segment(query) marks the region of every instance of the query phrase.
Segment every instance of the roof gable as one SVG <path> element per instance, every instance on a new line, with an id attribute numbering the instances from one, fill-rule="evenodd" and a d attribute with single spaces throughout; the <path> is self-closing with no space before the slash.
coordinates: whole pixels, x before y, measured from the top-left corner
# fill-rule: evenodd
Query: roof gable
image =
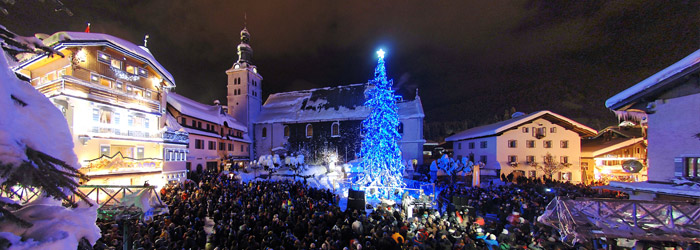
<path id="1" fill-rule="evenodd" d="M 523 124 L 528 123 L 536 119 L 541 118 L 545 119 L 553 123 L 574 131 L 578 133 L 581 136 L 591 136 L 595 135 L 597 131 L 577 122 L 565 117 L 547 110 L 544 110 L 525 115 L 520 116 L 503 121 L 487 125 L 471 128 L 460 132 L 445 139 L 447 141 L 454 141 L 494 136 L 499 135 L 511 129 L 513 129 Z"/>
<path id="2" fill-rule="evenodd" d="M 175 82 L 173 77 L 154 57 L 145 47 L 139 46 L 123 39 L 106 34 L 96 33 L 73 32 L 61 31 L 53 34 L 43 40 L 44 45 L 56 48 L 79 46 L 109 46 L 120 52 L 128 55 L 136 59 L 144 62 L 150 65 L 166 79 L 170 83 L 174 86 Z M 27 61 L 22 63 L 20 67 L 34 62 L 40 59 L 47 55 L 39 55 Z"/>

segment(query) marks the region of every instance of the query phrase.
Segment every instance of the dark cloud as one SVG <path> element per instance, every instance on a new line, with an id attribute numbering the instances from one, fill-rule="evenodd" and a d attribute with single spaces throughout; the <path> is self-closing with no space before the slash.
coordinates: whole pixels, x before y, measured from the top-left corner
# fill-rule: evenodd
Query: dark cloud
<path id="1" fill-rule="evenodd" d="M 234 63 L 245 13 L 254 51 L 254 61 L 264 78 L 264 95 L 277 92 L 364 82 L 372 77 L 376 61 L 374 51 L 381 47 L 388 51 L 387 72 L 396 79 L 398 92 L 411 99 L 419 87 L 428 121 L 462 121 L 475 126 L 512 107 L 525 112 L 547 109 L 567 115 L 595 127 L 607 125 L 616 120 L 602 105 L 605 99 L 676 61 L 697 49 L 700 42 L 700 13 L 697 1 L 559 1 L 543 0 L 489 1 L 297 1 L 279 0 L 273 1 L 187 0 L 117 1 L 93 0 L 89 1 L 64 1 L 75 15 L 71 17 L 54 11 L 49 1 L 19 1 L 8 9 L 11 14 L 0 17 L 1 24 L 21 34 L 50 33 L 62 30 L 82 31 L 88 21 L 92 23 L 92 31 L 112 34 L 140 44 L 145 34 L 150 34 L 149 47 L 158 60 L 175 76 L 178 92 L 208 104 L 214 99 L 225 100 L 226 70 Z"/>

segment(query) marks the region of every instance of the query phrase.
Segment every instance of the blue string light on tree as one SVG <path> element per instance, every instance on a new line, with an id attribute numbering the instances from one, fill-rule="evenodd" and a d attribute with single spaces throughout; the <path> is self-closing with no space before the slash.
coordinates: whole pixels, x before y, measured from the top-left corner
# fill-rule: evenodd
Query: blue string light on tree
<path id="1" fill-rule="evenodd" d="M 367 199 L 398 199 L 398 195 L 395 191 L 405 187 L 402 174 L 405 167 L 402 163 L 401 151 L 398 143 L 402 137 L 398 132 L 399 120 L 398 116 L 397 97 L 392 89 L 393 81 L 387 79 L 384 58 L 385 53 L 381 48 L 378 52 L 378 64 L 375 70 L 374 79 L 369 82 L 373 85 L 365 93 L 367 99 L 364 106 L 371 108 L 369 116 L 362 122 L 365 136 L 362 142 L 360 154 L 362 158 L 360 165 L 363 169 L 356 183 L 366 192 Z"/>

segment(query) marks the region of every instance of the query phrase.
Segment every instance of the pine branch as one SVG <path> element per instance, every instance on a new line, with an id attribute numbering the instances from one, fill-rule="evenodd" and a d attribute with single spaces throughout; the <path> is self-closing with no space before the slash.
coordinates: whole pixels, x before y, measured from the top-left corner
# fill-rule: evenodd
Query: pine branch
<path id="1" fill-rule="evenodd" d="M 69 194 L 71 193 L 87 203 L 91 206 L 93 205 L 87 196 L 77 189 L 79 185 L 76 179 L 87 180 L 87 176 L 81 173 L 63 161 L 55 158 L 45 153 L 35 150 L 30 147 L 26 147 L 26 153 L 28 160 L 16 166 L 5 164 L 0 164 L 0 177 L 7 179 L 2 185 L 2 189 L 7 193 L 13 192 L 12 187 L 19 186 L 40 188 L 45 195 L 59 199 L 69 204 L 74 208 L 78 204 L 70 199 Z M 22 206 L 16 204 L 0 203 L 0 213 L 2 216 L 1 220 L 8 220 L 16 223 L 21 226 L 31 226 L 31 224 L 16 217 L 6 208 L 17 209 Z M 70 193 L 65 192 L 70 189 Z"/>

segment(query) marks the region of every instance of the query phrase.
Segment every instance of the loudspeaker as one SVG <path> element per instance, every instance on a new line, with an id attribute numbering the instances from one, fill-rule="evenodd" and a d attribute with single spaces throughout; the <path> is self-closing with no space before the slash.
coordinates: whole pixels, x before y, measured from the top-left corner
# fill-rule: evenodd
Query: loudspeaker
<path id="1" fill-rule="evenodd" d="M 452 201 L 452 202 L 456 209 L 457 208 L 459 209 L 467 206 L 468 201 L 467 197 L 463 196 L 453 196 Z"/>
<path id="2" fill-rule="evenodd" d="M 365 198 L 365 192 L 360 190 L 356 190 L 350 189 L 348 191 L 348 198 L 351 199 L 355 199 L 360 200 L 358 199 L 364 200 Z"/>
<path id="3" fill-rule="evenodd" d="M 365 208 L 365 195 L 364 191 L 352 190 L 354 189 L 349 189 L 348 192 L 348 203 L 347 208 L 350 209 L 364 210 Z"/>

